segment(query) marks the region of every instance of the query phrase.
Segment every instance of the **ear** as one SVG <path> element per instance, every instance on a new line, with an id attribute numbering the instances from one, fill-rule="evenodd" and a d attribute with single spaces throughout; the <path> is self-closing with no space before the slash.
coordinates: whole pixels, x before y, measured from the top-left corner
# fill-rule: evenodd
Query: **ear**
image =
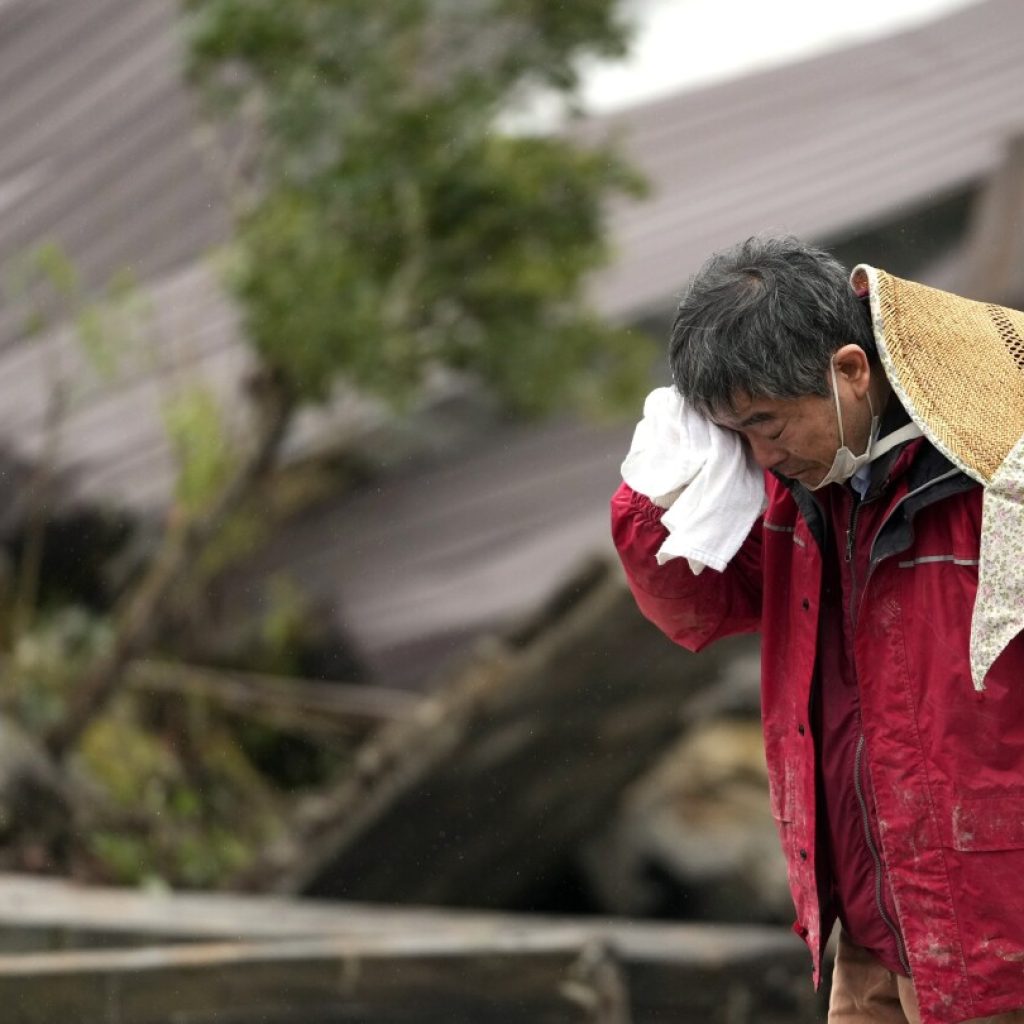
<path id="1" fill-rule="evenodd" d="M 860 399 L 867 393 L 871 378 L 870 363 L 867 355 L 861 347 L 852 343 L 840 347 L 833 355 L 833 362 L 835 366 L 837 375 L 845 378 L 856 398 Z"/>

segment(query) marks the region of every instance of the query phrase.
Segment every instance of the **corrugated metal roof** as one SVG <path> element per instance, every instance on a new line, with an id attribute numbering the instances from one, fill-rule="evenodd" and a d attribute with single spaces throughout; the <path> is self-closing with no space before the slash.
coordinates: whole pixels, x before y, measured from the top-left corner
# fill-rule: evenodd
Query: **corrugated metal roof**
<path id="1" fill-rule="evenodd" d="M 0 183 L 29 179 L 16 203 L 9 204 L 0 223 L 0 257 L 2 261 L 47 237 L 59 242 L 88 281 L 98 284 L 126 267 L 145 280 L 179 266 L 224 237 L 227 225 L 222 199 L 193 139 L 196 122 L 192 100 L 181 84 L 179 39 L 176 29 L 176 4 L 167 0 L 78 0 L 74 3 L 44 3 L 0 12 Z"/>
<path id="2" fill-rule="evenodd" d="M 128 371 L 116 382 L 93 380 L 66 332 L 30 344 L 22 340 L 23 312 L 9 297 L 0 306 L 0 438 L 28 456 L 42 449 L 48 389 L 58 359 L 78 389 L 61 444 L 62 463 L 77 472 L 81 494 L 152 507 L 165 498 L 171 471 L 159 417 L 161 382 L 192 369 L 211 379 L 224 397 L 234 394 L 245 362 L 235 315 L 201 254 L 226 236 L 228 220 L 218 186 L 197 142 L 194 102 L 182 85 L 174 0 L 14 0 L 0 9 L 0 269 L 41 241 L 53 239 L 67 252 L 88 285 L 97 287 L 123 268 L 156 287 L 153 304 L 161 373 Z M 616 264 L 595 279 L 593 293 L 604 312 L 623 319 L 665 305 L 709 250 L 757 230 L 784 229 L 816 238 L 836 237 L 983 175 L 995 165 L 1007 136 L 1024 130 L 1024 6 L 1015 0 L 988 0 L 936 23 L 844 51 L 664 100 L 590 124 L 584 133 L 618 132 L 655 189 L 649 202 L 617 204 L 609 213 Z"/>
<path id="3" fill-rule="evenodd" d="M 756 232 L 781 230 L 816 239 L 835 238 L 953 190 L 992 171 L 1009 137 L 1024 131 L 1024 7 L 1018 0 L 989 0 L 942 19 L 893 36 L 632 109 L 601 123 L 621 135 L 632 158 L 649 178 L 654 194 L 645 204 L 619 204 L 610 218 L 617 259 L 596 281 L 595 294 L 602 309 L 616 317 L 662 307 L 709 252 Z"/>
<path id="4" fill-rule="evenodd" d="M 48 403 L 55 379 L 65 380 L 71 394 L 59 448 L 61 465 L 75 475 L 81 495 L 147 507 L 165 502 L 173 474 L 159 411 L 171 374 L 194 370 L 227 395 L 235 388 L 246 352 L 237 344 L 237 318 L 200 256 L 227 235 L 225 203 L 195 141 L 196 119 L 193 100 L 182 86 L 176 4 L 167 0 L 78 0 L 74 3 L 13 3 L 0 9 L 0 227 L 0 268 L 5 272 L 43 242 L 53 242 L 69 257 L 86 288 L 94 291 L 125 271 L 137 282 L 155 283 L 145 332 L 155 351 L 139 355 L 112 381 L 94 373 L 67 329 L 26 342 L 24 296 L 8 287 L 0 311 L 0 436 L 28 457 L 44 448 Z"/>

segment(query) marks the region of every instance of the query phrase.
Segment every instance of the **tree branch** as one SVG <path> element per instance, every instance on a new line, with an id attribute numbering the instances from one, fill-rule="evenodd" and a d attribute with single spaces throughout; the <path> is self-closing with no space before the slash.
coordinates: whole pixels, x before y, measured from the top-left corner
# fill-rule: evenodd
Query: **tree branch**
<path id="1" fill-rule="evenodd" d="M 111 650 L 86 671 L 64 717 L 44 737 L 45 746 L 54 759 L 61 760 L 77 742 L 91 721 L 106 705 L 117 690 L 127 664 L 144 652 L 154 636 L 158 634 L 169 611 L 169 597 L 194 566 L 199 555 L 274 462 L 294 408 L 293 399 L 281 382 L 266 374 L 255 383 L 254 396 L 259 415 L 256 442 L 206 514 L 170 528 L 147 571 L 127 596 L 115 618 L 115 632 Z"/>

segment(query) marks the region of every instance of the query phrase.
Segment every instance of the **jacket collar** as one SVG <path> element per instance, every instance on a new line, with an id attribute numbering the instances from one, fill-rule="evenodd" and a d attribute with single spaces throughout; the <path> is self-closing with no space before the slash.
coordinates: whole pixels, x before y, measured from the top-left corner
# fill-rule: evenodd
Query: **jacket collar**
<path id="1" fill-rule="evenodd" d="M 955 493 L 977 486 L 975 482 L 961 472 L 925 438 L 914 438 L 898 446 L 872 463 L 871 480 L 863 501 L 873 500 L 881 495 L 906 474 L 907 492 L 896 506 L 879 532 L 872 550 L 871 562 L 906 549 L 913 539 L 913 518 L 921 509 Z M 817 495 L 798 482 L 773 471 L 773 475 L 789 491 L 818 546 L 820 552 L 824 551 L 826 532 L 825 516 Z M 909 414 L 892 393 L 882 418 L 879 436 L 883 437 L 910 421 Z M 848 483 L 831 485 L 852 489 Z"/>

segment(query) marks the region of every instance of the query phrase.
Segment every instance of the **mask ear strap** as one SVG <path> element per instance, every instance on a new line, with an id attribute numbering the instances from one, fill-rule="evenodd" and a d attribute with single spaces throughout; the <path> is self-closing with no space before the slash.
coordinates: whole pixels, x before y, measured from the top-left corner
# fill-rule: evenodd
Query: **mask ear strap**
<path id="1" fill-rule="evenodd" d="M 833 395 L 836 408 L 839 433 L 840 448 L 845 446 L 844 434 L 841 411 L 838 394 L 837 380 L 835 368 L 834 360 L 830 360 L 830 367 L 833 389 Z"/>

